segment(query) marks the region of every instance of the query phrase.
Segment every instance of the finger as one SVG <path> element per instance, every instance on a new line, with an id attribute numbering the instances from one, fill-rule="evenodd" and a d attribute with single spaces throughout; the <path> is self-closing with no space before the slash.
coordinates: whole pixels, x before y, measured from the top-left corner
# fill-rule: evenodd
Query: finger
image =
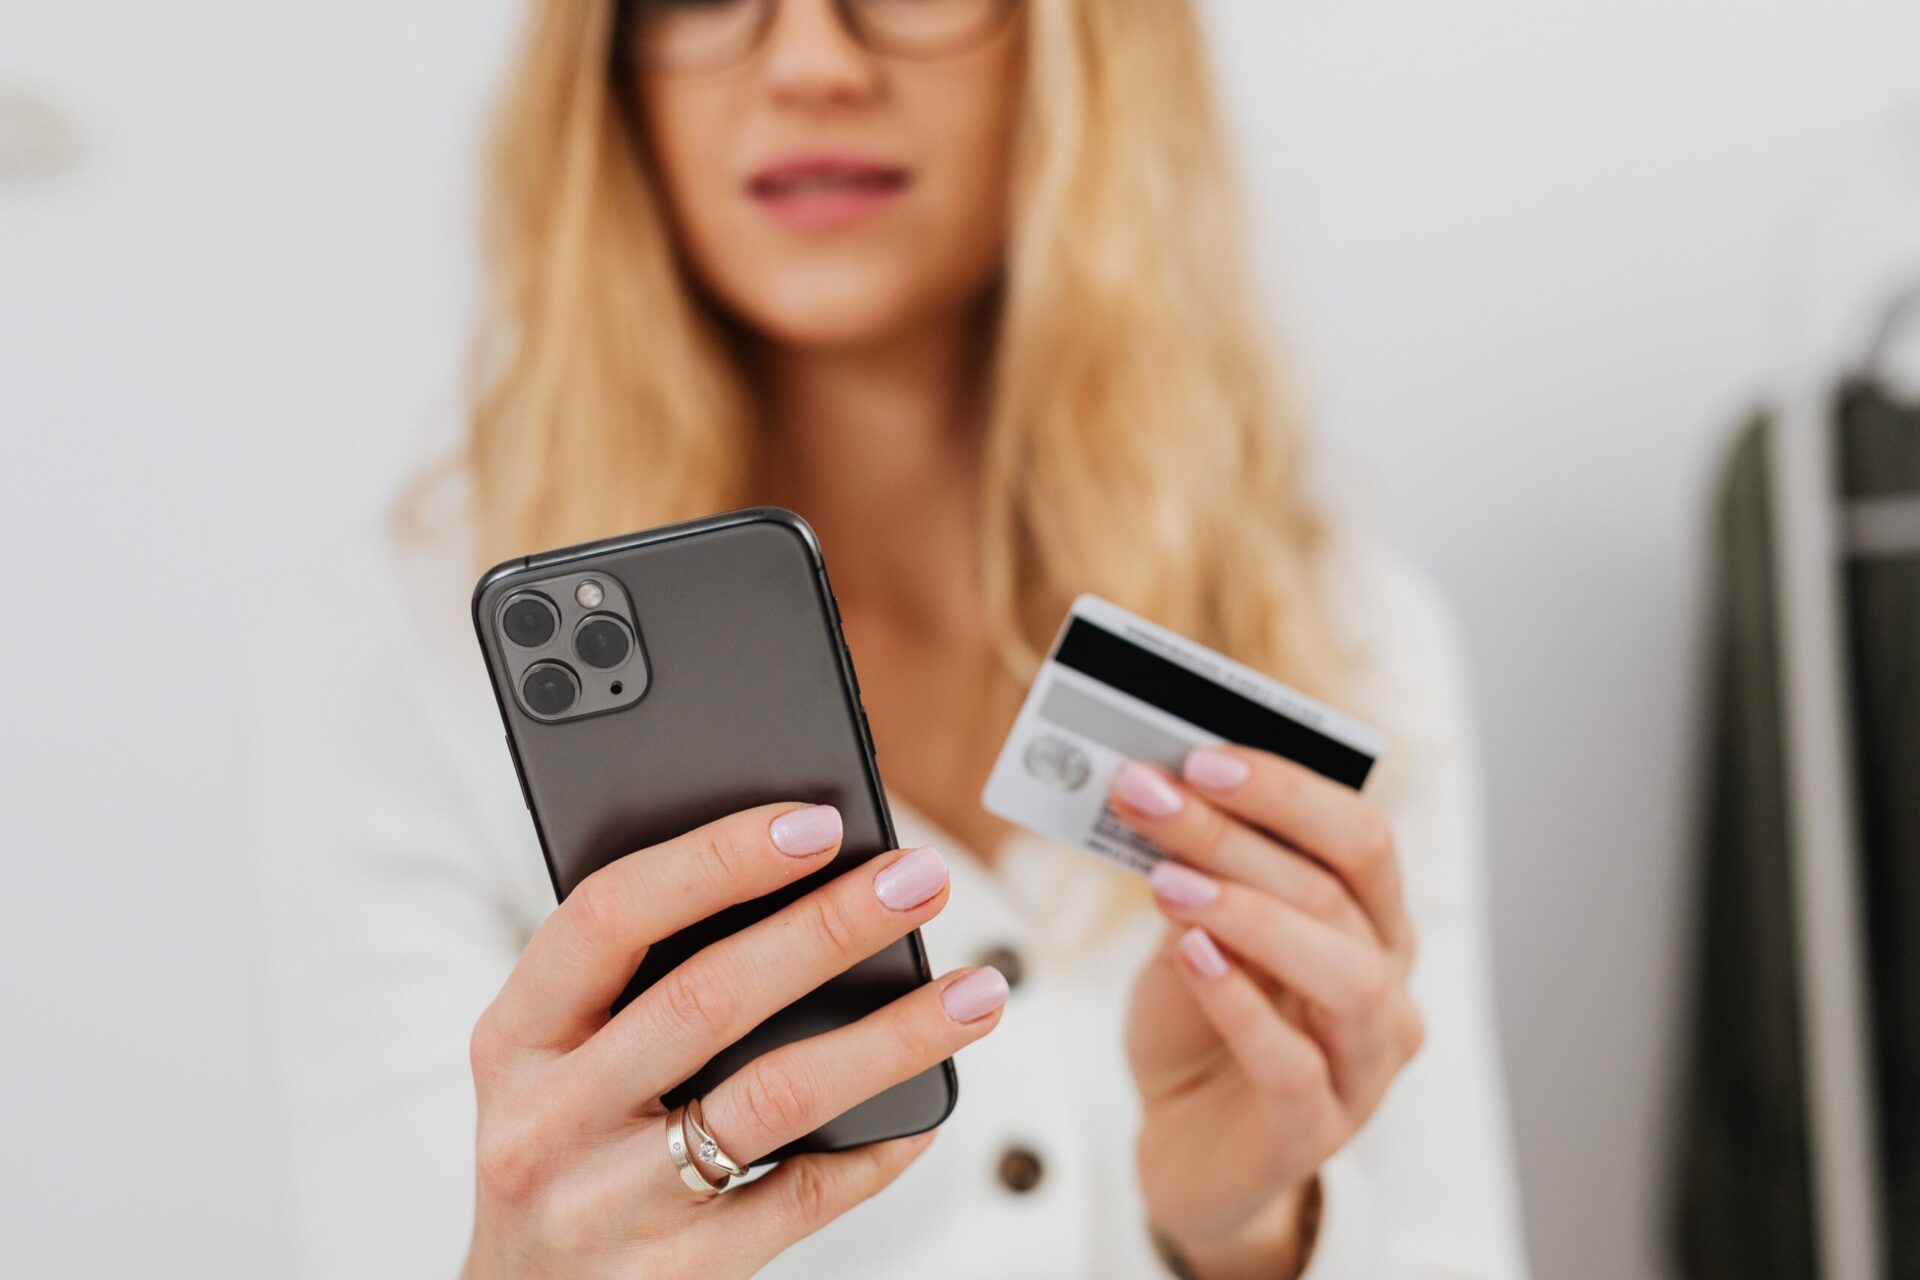
<path id="1" fill-rule="evenodd" d="M 1404 910 L 1398 860 L 1391 825 L 1380 811 L 1356 791 L 1275 754 L 1229 744 L 1190 751 L 1182 766 L 1182 779 L 1213 803 L 1324 861 L 1349 885 L 1386 940 L 1397 949 L 1411 947 L 1411 929 Z"/>
<path id="2" fill-rule="evenodd" d="M 926 985 L 855 1022 L 767 1052 L 715 1087 L 701 1102 L 709 1129 L 733 1158 L 748 1163 L 807 1134 L 866 1099 L 941 1062 L 996 1027 L 1009 989 L 1004 976 L 989 966 L 960 971 Z"/>
<path id="3" fill-rule="evenodd" d="M 1113 805 L 1121 817 L 1169 854 L 1187 864 L 1270 893 L 1339 928 L 1362 937 L 1382 937 L 1344 882 L 1322 864 L 1279 842 L 1275 837 L 1254 829 L 1182 787 L 1155 766 L 1131 761 L 1119 770 L 1112 788 Z"/>
<path id="4" fill-rule="evenodd" d="M 1420 1048 L 1422 1024 L 1403 981 L 1405 963 L 1376 944 L 1362 942 L 1300 912 L 1297 908 L 1244 886 L 1218 882 L 1189 868 L 1178 868 L 1189 879 L 1183 892 L 1171 896 L 1158 887 L 1155 898 L 1163 911 L 1180 923 L 1197 924 L 1259 973 L 1278 982 L 1288 997 L 1306 1001 L 1311 1015 L 1302 1027 L 1316 1039 L 1326 1057 L 1337 1094 L 1357 1106 L 1375 1101 L 1396 1070 Z M 1171 878 L 1164 869 L 1179 867 L 1168 860 L 1154 870 L 1161 887 Z M 1211 897 L 1202 882 L 1212 885 Z"/>
<path id="5" fill-rule="evenodd" d="M 576 1054 L 583 1070 L 599 1073 L 605 1084 L 592 1092 L 623 1114 L 631 1114 L 634 1102 L 652 1098 L 684 1079 L 767 1017 L 934 917 L 948 902 L 948 869 L 938 850 L 927 847 L 882 856 L 845 873 L 749 927 L 704 947 L 638 996 Z"/>
<path id="6" fill-rule="evenodd" d="M 1177 945 L 1183 977 L 1207 1021 L 1215 1028 L 1237 1065 L 1262 1096 L 1300 1121 L 1303 1139 L 1338 1114 L 1338 1101 L 1334 1094 L 1326 1058 L 1312 1038 L 1281 1016 L 1255 981 L 1224 954 L 1205 929 L 1195 926 L 1182 933 Z"/>
<path id="7" fill-rule="evenodd" d="M 841 817 L 832 807 L 779 804 L 744 810 L 613 862 L 584 879 L 540 926 L 482 1023 L 520 1045 L 571 1049 L 603 1024 L 650 944 L 729 905 L 770 892 L 823 866 L 840 847 Z"/>
<path id="8" fill-rule="evenodd" d="M 1220 881 L 1171 861 L 1162 861 L 1150 876 L 1160 908 L 1179 923 L 1199 925 L 1254 967 L 1305 999 L 1350 1035 L 1383 1029 L 1388 1023 L 1400 985 L 1400 964 L 1384 949 L 1341 932 L 1282 901 L 1242 885 Z"/>
<path id="9" fill-rule="evenodd" d="M 811 1234 L 850 1209 L 886 1188 L 931 1145 L 936 1131 L 931 1131 L 838 1153 L 809 1154 L 788 1159 L 766 1175 L 719 1198 L 714 1204 L 719 1211 L 701 1230 L 712 1235 L 713 1247 L 732 1254 L 742 1274 L 757 1271 L 792 1243 Z"/>

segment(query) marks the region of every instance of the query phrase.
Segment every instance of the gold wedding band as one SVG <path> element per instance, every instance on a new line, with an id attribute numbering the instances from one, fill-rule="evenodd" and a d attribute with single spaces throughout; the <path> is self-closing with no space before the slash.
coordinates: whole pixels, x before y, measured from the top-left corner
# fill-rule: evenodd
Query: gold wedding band
<path id="1" fill-rule="evenodd" d="M 666 1131 L 669 1155 L 676 1170 L 689 1189 L 702 1199 L 709 1199 L 721 1193 L 730 1179 L 728 1175 L 722 1175 L 723 1180 L 718 1184 L 713 1183 L 692 1157 L 688 1142 L 687 1127 L 688 1104 L 681 1104 L 667 1114 Z"/>

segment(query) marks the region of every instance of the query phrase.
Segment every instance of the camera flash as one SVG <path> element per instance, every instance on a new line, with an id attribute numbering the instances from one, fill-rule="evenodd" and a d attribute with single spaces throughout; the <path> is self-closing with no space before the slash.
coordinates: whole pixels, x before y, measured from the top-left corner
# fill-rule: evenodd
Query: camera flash
<path id="1" fill-rule="evenodd" d="M 575 593 L 576 601 L 584 608 L 596 608 L 604 601 L 604 591 L 600 584 L 592 580 L 585 580 L 578 584 Z"/>

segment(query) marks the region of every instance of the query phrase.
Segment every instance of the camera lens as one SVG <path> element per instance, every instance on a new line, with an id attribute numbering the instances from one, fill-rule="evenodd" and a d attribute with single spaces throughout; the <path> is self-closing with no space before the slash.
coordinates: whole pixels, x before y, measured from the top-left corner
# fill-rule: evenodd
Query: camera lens
<path id="1" fill-rule="evenodd" d="M 610 670 L 624 664 L 632 650 L 633 642 L 626 625 L 611 615 L 594 615 L 579 627 L 574 636 L 575 650 L 582 661 L 588 665 L 601 670 Z"/>
<path id="2" fill-rule="evenodd" d="M 549 718 L 561 715 L 573 706 L 579 696 L 579 686 L 571 671 L 556 663 L 538 663 L 529 669 L 523 680 L 522 691 L 526 706 L 536 715 Z"/>
<path id="3" fill-rule="evenodd" d="M 549 602 L 537 595 L 522 595 L 511 600 L 502 614 L 502 628 L 508 639 L 517 645 L 526 648 L 537 648 L 551 640 L 557 626 L 557 613 Z"/>

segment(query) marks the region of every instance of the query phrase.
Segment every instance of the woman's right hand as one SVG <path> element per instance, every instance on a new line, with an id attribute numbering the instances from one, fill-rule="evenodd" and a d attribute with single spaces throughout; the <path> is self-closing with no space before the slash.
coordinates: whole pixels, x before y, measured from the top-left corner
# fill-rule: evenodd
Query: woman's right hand
<path id="1" fill-rule="evenodd" d="M 648 945 L 735 903 L 765 894 L 822 866 L 840 846 L 841 818 L 832 807 L 787 804 L 748 809 L 613 863 L 584 880 L 540 927 L 471 1038 L 478 1102 L 478 1199 L 466 1277 L 729 1277 L 750 1275 L 786 1247 L 887 1186 L 930 1143 L 931 1132 L 840 1153 L 799 1155 L 733 1192 L 701 1199 L 683 1182 L 668 1156 L 662 1095 L 771 1014 L 935 916 L 948 901 L 947 868 L 932 848 L 883 854 L 829 881 L 759 922 L 703 948 L 609 1017 Z M 767 1052 L 713 1088 L 703 1099 L 704 1119 L 724 1151 L 745 1164 L 797 1139 L 869 1097 L 938 1063 L 995 1028 L 1008 987 L 997 971 L 980 967 L 946 975 L 855 1022 Z"/>

